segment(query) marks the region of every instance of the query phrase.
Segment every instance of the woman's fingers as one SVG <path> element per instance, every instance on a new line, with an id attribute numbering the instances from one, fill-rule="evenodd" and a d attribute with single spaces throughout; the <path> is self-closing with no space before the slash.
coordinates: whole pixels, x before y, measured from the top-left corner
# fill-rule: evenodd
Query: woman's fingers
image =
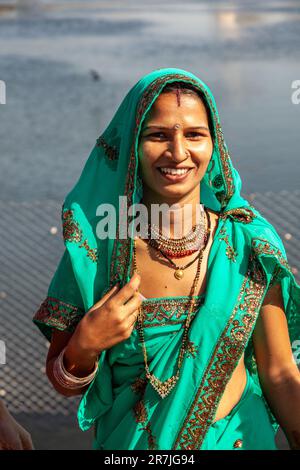
<path id="1" fill-rule="evenodd" d="M 20 424 L 19 427 L 19 437 L 22 443 L 22 446 L 23 450 L 32 450 L 34 449 L 33 444 L 30 433 L 25 430 Z"/>
<path id="2" fill-rule="evenodd" d="M 135 273 L 127 284 L 114 295 L 113 300 L 116 304 L 118 306 L 122 306 L 127 303 L 136 292 L 140 284 L 140 276 L 136 273 Z"/>
<path id="3" fill-rule="evenodd" d="M 136 272 L 134 274 L 128 283 L 121 289 L 118 283 L 114 286 L 97 302 L 93 306 L 90 311 L 97 309 L 103 305 L 106 302 L 113 299 L 116 305 L 120 306 L 124 304 L 129 300 L 139 287 L 140 281 L 140 277 Z"/>
<path id="4" fill-rule="evenodd" d="M 4 440 L 0 438 L 0 450 L 22 450 L 23 448 L 21 440 L 20 441 L 19 437 L 16 437 L 13 439 L 8 440 L 10 441 Z"/>
<path id="5" fill-rule="evenodd" d="M 132 297 L 126 304 L 123 308 L 122 311 L 126 313 L 124 313 L 124 318 L 133 316 L 137 317 L 138 311 L 139 308 L 142 302 L 142 300 L 139 294 L 140 293 L 135 292 L 135 293 Z"/>
<path id="6" fill-rule="evenodd" d="M 34 450 L 34 448 L 32 440 L 30 436 L 26 436 L 22 438 L 23 450 Z"/>
<path id="7" fill-rule="evenodd" d="M 88 311 L 92 311 L 99 308 L 100 307 L 107 301 L 111 298 L 116 294 L 120 287 L 118 283 L 112 287 L 100 300 L 93 305 L 93 307 Z"/>

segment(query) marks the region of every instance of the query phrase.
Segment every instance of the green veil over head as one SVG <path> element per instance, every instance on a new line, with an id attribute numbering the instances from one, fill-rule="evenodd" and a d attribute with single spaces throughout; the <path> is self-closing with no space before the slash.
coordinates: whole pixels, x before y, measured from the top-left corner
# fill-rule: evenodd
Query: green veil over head
<path id="1" fill-rule="evenodd" d="M 160 404 L 149 392 L 150 402 L 155 404 L 149 411 L 154 429 L 160 412 L 169 426 L 173 426 L 173 440 L 164 426 L 156 429 L 158 448 L 200 448 L 226 384 L 243 352 L 248 369 L 261 391 L 251 337 L 264 297 L 270 285 L 280 282 L 291 342 L 300 339 L 300 290 L 289 265 L 283 243 L 275 229 L 241 194 L 242 181 L 233 165 L 224 138 L 215 100 L 208 86 L 192 73 L 176 68 L 162 68 L 145 75 L 127 93 L 109 124 L 97 140 L 74 188 L 67 194 L 62 207 L 62 222 L 65 250 L 48 290 L 47 296 L 33 320 L 50 340 L 52 328 L 72 331 L 85 313 L 117 282 L 123 285 L 130 280 L 132 272 L 133 238 L 121 239 L 118 228 L 116 238 L 98 239 L 97 234 L 97 207 L 101 204 L 112 204 L 116 209 L 116 214 L 124 214 L 126 206 L 118 202 L 121 195 L 126 197 L 127 208 L 142 200 L 143 186 L 138 170 L 138 141 L 141 128 L 147 112 L 166 84 L 176 81 L 182 81 L 193 85 L 200 92 L 209 111 L 213 129 L 214 149 L 208 168 L 201 182 L 201 203 L 220 214 L 220 221 L 209 255 L 205 302 L 191 332 L 195 345 L 199 340 L 199 363 L 185 363 L 182 379 L 175 391 Z M 82 399 L 78 415 L 81 428 L 87 430 L 98 418 L 105 421 L 108 439 L 116 395 L 115 383 L 120 356 L 129 367 L 131 356 L 126 356 L 132 343 L 124 343 L 124 351 L 117 347 L 102 353 L 98 374 Z M 167 369 L 171 367 L 170 355 L 165 350 L 160 361 L 154 359 L 152 365 L 156 375 L 169 376 Z M 142 437 L 132 437 L 123 448 L 146 448 Z M 202 432 L 191 432 L 196 416 Z M 273 426 L 277 430 L 278 424 L 268 407 Z M 193 391 L 188 397 L 184 391 L 186 387 Z M 180 408 L 174 408 L 175 394 Z M 207 331 L 207 335 L 200 336 L 199 331 Z M 181 423 L 178 429 L 172 420 Z M 114 381 L 111 371 L 115 367 Z M 167 412 L 164 403 L 168 403 Z"/>

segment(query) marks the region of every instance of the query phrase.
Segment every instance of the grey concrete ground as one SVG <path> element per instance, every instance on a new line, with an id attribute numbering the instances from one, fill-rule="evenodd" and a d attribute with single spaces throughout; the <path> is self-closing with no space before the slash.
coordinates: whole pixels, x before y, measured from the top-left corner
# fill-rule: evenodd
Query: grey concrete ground
<path id="1" fill-rule="evenodd" d="M 60 415 L 55 416 L 47 414 L 17 414 L 15 416 L 19 423 L 23 426 L 30 432 L 35 449 L 40 450 L 91 450 L 93 438 L 93 429 L 84 432 L 79 429 L 76 420 L 73 415 L 68 417 Z"/>

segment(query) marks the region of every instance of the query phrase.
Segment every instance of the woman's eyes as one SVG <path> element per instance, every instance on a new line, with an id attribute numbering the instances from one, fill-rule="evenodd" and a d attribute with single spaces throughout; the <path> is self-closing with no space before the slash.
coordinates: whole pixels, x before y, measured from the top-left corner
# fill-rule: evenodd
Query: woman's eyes
<path id="1" fill-rule="evenodd" d="M 163 132 L 159 132 L 150 134 L 149 135 L 148 137 L 156 137 L 160 138 L 162 136 L 163 138 L 167 138 L 167 134 L 166 134 Z M 198 137 L 198 136 L 202 136 L 203 134 L 193 131 L 195 132 L 191 132 L 187 133 L 187 136 Z"/>

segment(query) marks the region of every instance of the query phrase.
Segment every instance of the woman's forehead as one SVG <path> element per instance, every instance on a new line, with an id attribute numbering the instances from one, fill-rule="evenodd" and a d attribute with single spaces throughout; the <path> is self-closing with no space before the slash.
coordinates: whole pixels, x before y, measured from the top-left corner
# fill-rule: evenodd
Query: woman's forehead
<path id="1" fill-rule="evenodd" d="M 199 126 L 203 125 L 203 122 L 208 122 L 207 110 L 201 98 L 191 94 L 182 95 L 181 101 L 179 106 L 177 99 L 176 93 L 169 92 L 167 93 L 161 93 L 156 99 L 146 114 L 143 124 L 143 128 L 151 126 L 159 126 L 162 122 L 172 127 L 175 125 L 178 120 L 185 125 L 197 125 L 197 120 Z"/>

